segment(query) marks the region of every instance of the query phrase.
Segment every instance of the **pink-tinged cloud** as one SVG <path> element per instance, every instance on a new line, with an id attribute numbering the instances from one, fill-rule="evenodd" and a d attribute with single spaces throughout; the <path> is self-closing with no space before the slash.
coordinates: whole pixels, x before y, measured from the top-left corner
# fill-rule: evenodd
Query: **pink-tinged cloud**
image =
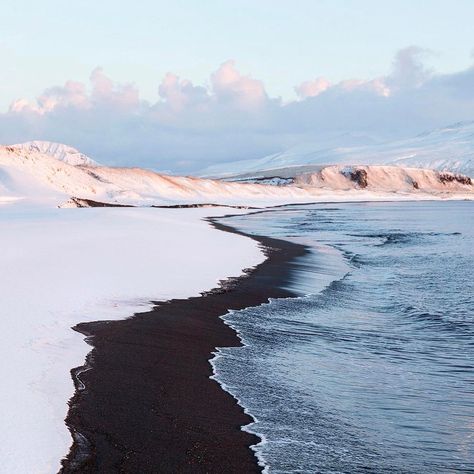
<path id="1" fill-rule="evenodd" d="M 46 89 L 34 102 L 30 102 L 24 99 L 20 99 L 13 102 L 10 107 L 10 112 L 20 113 L 23 112 L 36 113 L 40 115 L 44 115 L 59 109 L 72 108 L 78 110 L 87 110 L 96 107 L 105 107 L 112 108 L 116 110 L 127 110 L 138 107 L 139 103 L 139 91 L 131 84 L 117 84 L 113 80 L 106 76 L 101 68 L 97 68 L 91 73 L 90 80 L 90 88 L 88 89 L 85 84 L 74 81 L 68 81 L 62 86 L 57 86 Z"/>
<path id="2" fill-rule="evenodd" d="M 388 97 L 391 93 L 391 89 L 387 84 L 385 78 L 377 78 L 379 79 L 367 80 L 349 80 L 341 81 L 333 87 L 347 93 L 356 92 L 364 92 L 371 93 L 378 96 Z"/>
<path id="3" fill-rule="evenodd" d="M 205 87 L 198 86 L 194 86 L 192 82 L 186 79 L 181 79 L 176 75 L 169 72 L 165 76 L 158 89 L 160 98 L 168 105 L 172 112 L 180 112 L 187 107 L 208 103 L 209 99 L 209 94 Z"/>
<path id="4" fill-rule="evenodd" d="M 90 77 L 90 81 L 92 85 L 92 90 L 90 96 L 90 101 L 94 104 L 102 105 L 111 107 L 115 109 L 120 109 L 125 110 L 138 107 L 140 102 L 138 89 L 134 85 L 129 83 L 123 84 L 116 84 L 114 81 L 104 74 L 102 68 L 96 68 L 92 73 Z"/>
<path id="5" fill-rule="evenodd" d="M 10 111 L 15 112 L 30 112 L 42 115 L 52 111 L 58 107 L 72 107 L 80 109 L 85 109 L 91 106 L 85 85 L 79 82 L 73 81 L 67 81 L 64 86 L 58 86 L 47 89 L 37 98 L 35 102 L 30 102 L 25 99 L 20 99 L 13 102 L 10 107 Z"/>
<path id="6" fill-rule="evenodd" d="M 332 85 L 326 78 L 320 77 L 313 80 L 306 81 L 295 87 L 295 91 L 297 95 L 300 99 L 305 99 L 309 97 L 314 97 L 320 94 L 325 91 Z"/>
<path id="7" fill-rule="evenodd" d="M 363 91 L 372 92 L 377 95 L 387 97 L 402 89 L 419 88 L 432 77 L 432 71 L 426 68 L 421 60 L 431 53 L 429 51 L 415 46 L 410 46 L 397 52 L 392 64 L 392 70 L 389 75 L 369 80 L 351 79 L 345 80 L 332 84 L 324 78 L 320 77 L 310 81 L 306 81 L 294 88 L 299 98 L 303 100 L 310 97 L 315 97 L 326 91 L 339 92 L 359 92 Z"/>
<path id="8" fill-rule="evenodd" d="M 228 101 L 242 108 L 249 108 L 261 106 L 269 99 L 261 81 L 252 78 L 248 76 L 241 75 L 236 68 L 234 60 L 229 60 L 221 65 L 211 76 L 212 91 L 218 101 Z"/>
<path id="9" fill-rule="evenodd" d="M 186 171 L 201 168 L 214 162 L 258 157 L 279 151 L 284 148 L 329 134 L 355 132 L 387 138 L 401 137 L 457 121 L 474 119 L 474 66 L 454 74 L 436 74 L 426 69 L 422 61 L 425 51 L 411 47 L 400 51 L 395 57 L 391 72 L 386 76 L 367 80 L 353 79 L 331 84 L 323 78 L 306 81 L 295 88 L 299 99 L 284 104 L 280 99 L 269 97 L 261 81 L 240 73 L 233 61 L 227 61 L 210 75 L 209 86 L 195 85 L 189 80 L 168 72 L 159 85 L 157 99 L 152 103 L 140 100 L 139 91 L 131 84 L 120 84 L 110 78 L 99 68 L 93 71 L 88 84 L 72 81 L 47 89 L 33 102 L 22 99 L 13 102 L 8 112 L 0 114 L 0 142 L 13 143 L 34 139 L 52 140 L 71 144 L 104 163 L 117 164 L 134 164 L 152 167 L 178 170 L 179 166 L 187 166 Z"/>
<path id="10" fill-rule="evenodd" d="M 385 78 L 381 78 L 370 80 L 363 80 L 353 79 L 341 81 L 337 83 L 332 84 L 327 80 L 323 78 L 317 78 L 311 81 L 306 81 L 295 87 L 295 91 L 299 99 L 304 100 L 308 98 L 316 97 L 325 92 L 336 94 L 341 94 L 356 92 L 363 92 L 363 91 L 377 95 L 387 97 L 391 94 L 391 90 L 386 82 Z"/>

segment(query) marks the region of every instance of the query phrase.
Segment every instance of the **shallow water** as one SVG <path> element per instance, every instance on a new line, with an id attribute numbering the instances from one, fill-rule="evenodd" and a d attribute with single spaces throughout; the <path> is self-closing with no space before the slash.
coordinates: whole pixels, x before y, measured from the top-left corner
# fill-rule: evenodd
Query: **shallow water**
<path id="1" fill-rule="evenodd" d="M 228 223 L 251 233 L 288 238 L 311 246 L 312 252 L 299 262 L 299 269 L 290 286 L 304 297 L 274 301 L 264 306 L 236 312 L 226 316 L 226 321 L 240 331 L 246 347 L 223 349 L 214 362 L 218 380 L 232 392 L 258 421 L 248 428 L 265 439 L 256 449 L 271 472 L 352 473 L 362 472 L 419 473 L 474 472 L 474 287 L 472 276 L 474 249 L 474 202 L 431 202 L 427 203 L 375 203 L 299 206 L 227 219 Z"/>

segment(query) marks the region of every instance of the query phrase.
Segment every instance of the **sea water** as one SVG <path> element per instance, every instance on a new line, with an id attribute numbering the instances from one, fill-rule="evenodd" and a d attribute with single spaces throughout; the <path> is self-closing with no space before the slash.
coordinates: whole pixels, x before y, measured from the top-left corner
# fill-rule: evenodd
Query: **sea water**
<path id="1" fill-rule="evenodd" d="M 413 202 L 409 203 L 372 203 L 295 206 L 226 219 L 227 223 L 247 232 L 289 239 L 309 246 L 310 253 L 300 260 L 290 286 L 300 297 L 276 300 L 261 306 L 231 313 L 225 317 L 226 322 L 236 328 L 245 343 L 244 347 L 221 349 L 213 363 L 217 378 L 255 418 L 256 422 L 245 428 L 261 436 L 264 441 L 254 448 L 270 473 L 437 473 L 474 472 L 474 286 L 473 282 L 474 244 L 474 202 Z"/>

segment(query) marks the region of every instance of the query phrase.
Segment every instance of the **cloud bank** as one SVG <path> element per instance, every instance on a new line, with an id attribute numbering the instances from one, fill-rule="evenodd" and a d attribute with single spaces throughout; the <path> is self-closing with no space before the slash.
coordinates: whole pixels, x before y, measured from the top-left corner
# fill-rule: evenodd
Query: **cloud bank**
<path id="1" fill-rule="evenodd" d="M 308 80 L 295 87 L 297 99 L 288 103 L 268 95 L 262 82 L 239 72 L 234 61 L 227 61 L 211 74 L 207 85 L 197 85 L 172 73 L 167 74 L 157 88 L 157 100 L 153 103 L 141 99 L 139 92 L 133 84 L 120 84 L 114 81 L 99 67 L 91 73 L 89 85 L 71 80 L 60 86 L 49 87 L 33 102 L 22 99 L 15 100 L 7 111 L 0 114 L 0 142 L 9 143 L 38 139 L 63 142 L 76 147 L 103 163 L 118 165 L 141 166 L 181 172 L 197 170 L 215 162 L 259 157 L 296 144 L 349 132 L 385 138 L 392 138 L 409 135 L 457 121 L 474 119 L 474 65 L 455 74 L 438 74 L 424 66 L 423 60 L 430 52 L 413 46 L 397 52 L 389 75 L 370 79 L 354 79 L 333 83 L 321 76 Z"/>

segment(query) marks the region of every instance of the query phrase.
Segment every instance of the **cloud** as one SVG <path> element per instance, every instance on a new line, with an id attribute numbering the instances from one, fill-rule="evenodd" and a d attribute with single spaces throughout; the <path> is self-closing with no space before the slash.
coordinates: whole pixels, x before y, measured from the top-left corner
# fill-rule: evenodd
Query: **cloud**
<path id="1" fill-rule="evenodd" d="M 209 95 L 205 87 L 198 86 L 194 86 L 192 82 L 188 80 L 179 78 L 175 74 L 168 72 L 159 87 L 159 95 L 169 108 L 169 109 L 175 113 L 180 112 L 189 107 L 198 107 L 203 106 L 209 102 Z"/>
<path id="2" fill-rule="evenodd" d="M 325 91 L 330 87 L 331 87 L 331 83 L 326 79 L 322 77 L 319 77 L 313 80 L 306 81 L 295 87 L 295 91 L 297 95 L 300 99 L 305 99 L 309 97 L 314 97 Z"/>
<path id="3" fill-rule="evenodd" d="M 228 109 L 252 111 L 264 106 L 268 99 L 262 82 L 240 74 L 235 65 L 235 61 L 229 60 L 221 65 L 216 71 L 211 74 L 210 81 L 211 85 L 210 89 L 200 86 L 196 86 L 189 80 L 180 78 L 171 72 L 167 73 L 159 87 L 159 95 L 163 102 L 156 104 L 156 109 L 164 105 L 174 112 L 179 113 L 186 109 L 193 109 L 197 108 L 202 112 L 211 111 L 212 107 L 223 106 Z"/>
<path id="4" fill-rule="evenodd" d="M 230 60 L 221 65 L 211 76 L 212 91 L 217 101 L 222 102 L 227 102 L 241 109 L 251 109 L 263 106 L 268 99 L 267 95 L 262 82 L 240 74 L 236 68 L 234 61 Z"/>
<path id="5" fill-rule="evenodd" d="M 92 107 L 110 107 L 115 110 L 125 110 L 136 109 L 139 105 L 139 93 L 135 86 L 129 83 L 125 84 L 116 84 L 113 80 L 106 76 L 101 68 L 96 68 L 92 73 L 90 77 L 90 81 L 92 85 L 92 91 L 90 95 L 90 102 Z"/>
<path id="6" fill-rule="evenodd" d="M 101 68 L 95 68 L 90 76 L 90 91 L 88 91 L 86 85 L 82 83 L 74 81 L 68 81 L 62 86 L 57 86 L 46 89 L 33 103 L 24 99 L 20 99 L 13 102 L 10 107 L 10 112 L 17 113 L 25 112 L 43 115 L 62 109 L 89 110 L 93 108 L 110 108 L 116 110 L 124 109 L 128 111 L 139 105 L 139 94 L 137 89 L 131 84 L 116 84 L 113 80 L 106 76 Z"/>
<path id="7" fill-rule="evenodd" d="M 391 90 L 385 78 L 381 78 L 370 80 L 363 80 L 353 79 L 345 80 L 332 84 L 325 78 L 320 77 L 313 80 L 306 81 L 295 87 L 295 91 L 299 99 L 304 101 L 305 99 L 316 97 L 324 93 L 331 95 L 339 95 L 349 93 L 365 91 L 373 94 L 387 97 L 391 94 Z"/>
<path id="8" fill-rule="evenodd" d="M 313 80 L 306 81 L 294 88 L 298 97 L 303 100 L 311 97 L 315 97 L 327 91 L 352 92 L 366 91 L 386 97 L 390 96 L 393 92 L 402 89 L 421 87 L 431 76 L 433 72 L 426 68 L 421 60 L 432 53 L 428 50 L 414 46 L 410 46 L 397 52 L 392 64 L 392 71 L 388 76 L 367 80 L 354 79 L 344 80 L 337 83 L 333 84 L 323 77 L 319 77 Z"/>
<path id="9" fill-rule="evenodd" d="M 65 107 L 86 108 L 91 107 L 86 92 L 85 84 L 73 81 L 69 81 L 62 87 L 53 87 L 46 90 L 37 98 L 35 104 L 23 99 L 19 99 L 13 102 L 10 106 L 10 111 L 18 113 L 25 112 L 35 113 L 42 115 L 52 111 L 58 107 Z"/>
<path id="10" fill-rule="evenodd" d="M 390 75 L 387 79 L 387 84 L 392 87 L 399 89 L 408 88 L 419 87 L 432 77 L 433 71 L 425 67 L 422 60 L 433 53 L 430 50 L 417 47 L 418 46 L 411 46 L 398 51 L 392 63 L 392 71 Z"/>
<path id="11" fill-rule="evenodd" d="M 142 100 L 136 87 L 132 83 L 121 84 L 108 77 L 101 68 L 93 70 L 88 84 L 70 80 L 63 85 L 48 88 L 32 102 L 24 99 L 14 100 L 7 112 L 0 114 L 0 139 L 4 144 L 33 139 L 44 139 L 69 143 L 104 163 L 119 165 L 137 165 L 180 172 L 196 170 L 215 162 L 258 157 L 300 143 L 339 133 L 354 132 L 388 138 L 400 137 L 461 120 L 474 119 L 474 67 L 452 74 L 438 74 L 424 66 L 423 60 L 429 52 L 413 46 L 399 51 L 395 56 L 389 74 L 371 79 L 352 79 L 331 83 L 322 77 L 306 81 L 295 87 L 298 99 L 288 103 L 268 95 L 262 82 L 240 72 L 234 61 L 227 61 L 210 74 L 208 86 L 198 85 L 169 72 L 158 85 L 156 99 L 153 103 Z"/>

